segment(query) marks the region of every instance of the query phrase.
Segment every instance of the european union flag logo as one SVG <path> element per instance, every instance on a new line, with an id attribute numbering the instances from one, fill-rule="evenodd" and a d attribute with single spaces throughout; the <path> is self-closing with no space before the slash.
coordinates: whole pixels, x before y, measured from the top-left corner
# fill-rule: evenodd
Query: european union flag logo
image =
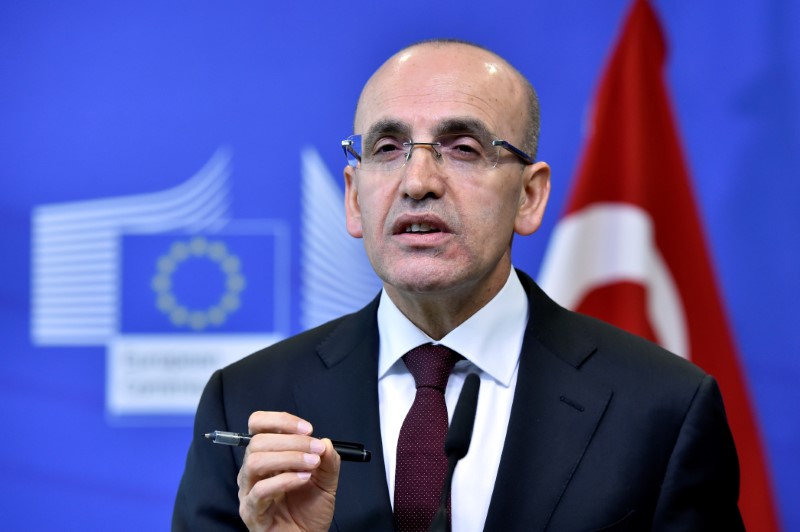
<path id="1" fill-rule="evenodd" d="M 271 332 L 277 329 L 275 321 L 275 236 L 270 234 L 160 234 L 156 235 L 123 235 L 122 240 L 120 333 L 244 333 Z"/>

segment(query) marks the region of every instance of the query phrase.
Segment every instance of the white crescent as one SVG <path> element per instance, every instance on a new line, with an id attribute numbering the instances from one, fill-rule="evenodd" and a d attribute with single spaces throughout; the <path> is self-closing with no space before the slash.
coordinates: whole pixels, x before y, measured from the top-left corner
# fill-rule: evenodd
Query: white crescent
<path id="1" fill-rule="evenodd" d="M 685 358 L 690 358 L 686 318 L 681 298 L 673 278 L 655 243 L 653 220 L 645 210 L 628 203 L 595 203 L 564 218 L 555 228 L 539 276 L 539 284 L 553 299 L 563 306 L 573 310 L 592 289 L 616 282 L 627 281 L 643 285 L 647 292 L 647 309 L 658 343 L 667 349 Z"/>

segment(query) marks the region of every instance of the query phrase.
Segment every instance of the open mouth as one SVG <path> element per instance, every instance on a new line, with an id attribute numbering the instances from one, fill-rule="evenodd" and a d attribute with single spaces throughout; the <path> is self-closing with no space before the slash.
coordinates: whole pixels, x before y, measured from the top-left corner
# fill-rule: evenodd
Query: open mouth
<path id="1" fill-rule="evenodd" d="M 393 235 L 421 236 L 438 234 L 443 235 L 451 232 L 448 223 L 441 217 L 431 214 L 406 214 L 400 216 L 394 220 L 391 231 Z"/>
<path id="2" fill-rule="evenodd" d="M 425 234 L 436 233 L 441 231 L 427 223 L 413 223 L 405 228 L 404 233 Z"/>

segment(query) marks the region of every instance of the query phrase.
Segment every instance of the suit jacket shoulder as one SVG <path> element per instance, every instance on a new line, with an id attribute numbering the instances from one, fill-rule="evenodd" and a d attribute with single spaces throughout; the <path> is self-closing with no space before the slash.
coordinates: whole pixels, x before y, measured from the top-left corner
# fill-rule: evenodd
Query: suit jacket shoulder
<path id="1" fill-rule="evenodd" d="M 496 485 L 486 525 L 486 530 L 598 530 L 613 524 L 619 529 L 669 529 L 668 522 L 677 530 L 702 529 L 713 522 L 730 524 L 729 530 L 742 530 L 736 502 L 738 494 L 738 462 L 716 382 L 698 367 L 645 340 L 594 319 L 565 310 L 548 298 L 529 277 L 519 274 L 530 299 L 529 320 L 521 354 L 518 383 Z"/>
<path id="2" fill-rule="evenodd" d="M 259 410 L 286 411 L 308 420 L 314 427 L 314 436 L 361 442 L 373 453 L 372 463 L 342 463 L 333 530 L 392 530 L 392 516 L 383 463 L 377 395 L 377 370 L 378 340 L 376 314 L 378 302 L 377 298 L 359 312 L 337 319 L 268 347 L 214 373 L 204 391 L 196 414 L 194 433 L 173 514 L 173 530 L 238 530 L 244 526 L 239 518 L 236 478 L 243 459 L 244 449 L 210 445 L 201 435 L 212 430 L 246 431 L 249 414 Z"/>

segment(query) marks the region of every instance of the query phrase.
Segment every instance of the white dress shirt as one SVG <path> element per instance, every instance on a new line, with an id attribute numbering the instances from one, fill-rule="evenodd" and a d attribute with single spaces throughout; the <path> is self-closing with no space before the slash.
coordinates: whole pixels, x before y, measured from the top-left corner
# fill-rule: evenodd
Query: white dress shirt
<path id="1" fill-rule="evenodd" d="M 443 344 L 466 358 L 457 363 L 449 379 L 445 394 L 448 414 L 451 418 L 465 378 L 470 372 L 480 375 L 481 385 L 473 435 L 468 454 L 458 464 L 455 471 L 451 496 L 453 532 L 483 531 L 502 452 L 516 384 L 521 346 L 528 317 L 528 299 L 513 267 L 506 284 L 494 298 L 475 314 L 439 341 L 434 341 L 406 318 L 384 291 L 381 295 L 377 318 L 380 337 L 378 375 L 380 422 L 387 479 L 392 506 L 394 502 L 394 486 L 397 443 L 402 424 L 416 394 L 415 381 L 402 360 L 402 356 L 415 347 L 426 343 Z"/>

